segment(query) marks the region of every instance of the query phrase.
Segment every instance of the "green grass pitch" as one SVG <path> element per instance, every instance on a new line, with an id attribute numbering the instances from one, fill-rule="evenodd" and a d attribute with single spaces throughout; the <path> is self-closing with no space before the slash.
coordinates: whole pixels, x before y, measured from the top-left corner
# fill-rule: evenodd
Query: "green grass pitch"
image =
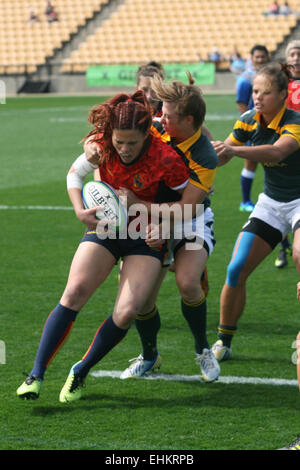
<path id="1" fill-rule="evenodd" d="M 89 129 L 87 118 L 89 109 L 102 98 L 90 97 L 10 98 L 5 105 L 0 105 L 2 137 L 0 183 L 1 252 L 0 275 L 0 339 L 6 345 L 6 364 L 0 364 L 0 390 L 1 450 L 217 450 L 275 449 L 287 444 L 299 433 L 300 394 L 296 386 L 215 382 L 211 385 L 198 382 L 151 380 L 122 381 L 115 378 L 88 377 L 84 397 L 80 402 L 67 406 L 59 403 L 58 397 L 71 365 L 82 357 L 90 343 L 97 328 L 112 311 L 117 288 L 117 268 L 81 312 L 70 337 L 47 371 L 40 398 L 35 402 L 23 402 L 16 397 L 16 389 L 24 379 L 22 372 L 31 370 L 45 319 L 58 301 L 65 284 L 71 259 L 84 230 L 72 211 L 28 209 L 27 206 L 69 206 L 65 178 L 68 169 L 73 161 L 82 151 L 81 140 Z M 299 303 L 296 298 L 296 283 L 299 277 L 291 260 L 284 270 L 274 268 L 276 250 L 260 266 L 248 282 L 247 304 L 233 343 L 233 360 L 221 365 L 221 376 L 296 379 L 296 368 L 291 359 L 293 342 L 299 329 Z M 208 299 L 208 337 L 211 344 L 215 341 L 219 314 L 219 298 L 235 239 L 247 216 L 239 212 L 241 160 L 237 158 L 218 170 L 212 202 L 215 218 L 216 248 L 208 264 L 210 287 Z M 163 360 L 162 372 L 166 374 L 197 375 L 199 370 L 195 363 L 192 337 L 180 312 L 180 300 L 173 274 L 169 272 L 161 290 L 158 301 L 162 324 L 158 346 Z M 233 95 L 208 95 L 207 100 L 207 125 L 216 139 L 225 139 L 238 115 Z M 140 354 L 140 343 L 133 326 L 127 336 L 94 370 L 123 370 L 128 364 L 127 360 Z M 258 168 L 252 197 L 256 199 L 263 186 L 263 170 Z M 16 209 L 3 209 L 7 205 Z"/>

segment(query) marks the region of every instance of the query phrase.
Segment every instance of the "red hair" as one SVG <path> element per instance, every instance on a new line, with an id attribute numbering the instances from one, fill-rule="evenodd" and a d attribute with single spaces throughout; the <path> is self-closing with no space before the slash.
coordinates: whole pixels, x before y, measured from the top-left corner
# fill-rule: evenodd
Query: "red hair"
<path id="1" fill-rule="evenodd" d="M 93 124 L 94 128 L 89 133 L 86 137 L 94 136 L 92 141 L 101 145 L 102 151 L 101 163 L 114 158 L 115 150 L 112 144 L 112 134 L 114 129 L 131 130 L 137 130 L 144 134 L 148 132 L 152 123 L 152 118 L 151 109 L 142 90 L 137 90 L 134 94 L 130 95 L 121 93 L 112 98 L 106 102 L 94 107 L 91 111 L 89 117 L 89 122 Z"/>

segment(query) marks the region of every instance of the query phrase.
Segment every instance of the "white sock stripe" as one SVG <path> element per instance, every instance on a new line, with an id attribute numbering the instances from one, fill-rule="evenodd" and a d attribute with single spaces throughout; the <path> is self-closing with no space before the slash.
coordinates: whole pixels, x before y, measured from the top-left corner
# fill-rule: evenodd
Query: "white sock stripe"
<path id="1" fill-rule="evenodd" d="M 254 179 L 255 175 L 255 171 L 251 171 L 245 168 L 244 167 L 241 173 L 241 176 L 249 179 Z"/>

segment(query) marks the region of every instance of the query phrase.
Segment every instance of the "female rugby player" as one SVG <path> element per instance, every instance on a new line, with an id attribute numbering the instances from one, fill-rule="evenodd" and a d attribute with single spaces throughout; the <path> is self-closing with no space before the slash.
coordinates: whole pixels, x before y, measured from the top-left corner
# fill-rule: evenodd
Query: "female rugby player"
<path id="1" fill-rule="evenodd" d="M 200 215 L 184 222 L 184 232 L 180 238 L 174 235 L 172 245 L 175 262 L 175 275 L 181 298 L 181 310 L 194 338 L 196 358 L 196 362 L 200 367 L 202 376 L 205 381 L 211 382 L 217 379 L 220 373 L 220 369 L 208 344 L 206 326 L 207 307 L 206 302 L 206 294 L 199 281 L 205 269 L 206 263 L 213 251 L 215 242 L 213 229 L 214 223 L 214 215 L 210 206 L 209 194 L 216 174 L 217 156 L 207 136 L 203 132 L 203 123 L 205 116 L 206 106 L 200 89 L 191 83 L 187 84 L 177 81 L 167 83 L 156 77 L 152 81 L 152 86 L 156 95 L 163 103 L 160 123 L 154 121 L 153 132 L 179 152 L 190 172 L 189 182 L 183 193 L 181 200 L 175 203 L 169 202 L 170 206 L 190 207 L 203 204 L 203 219 Z M 159 327 L 153 307 L 160 286 L 158 282 L 152 297 L 147 305 L 148 313 L 145 305 L 143 311 L 138 315 L 136 323 L 142 344 L 143 351 L 121 375 L 121 378 L 144 376 L 150 369 L 155 369 L 160 360 L 156 346 L 156 338 Z M 149 233 L 147 242 L 151 246 L 156 243 L 154 230 L 153 234 Z M 203 233 L 197 233 L 192 227 L 198 225 L 203 227 Z M 155 204 L 146 204 L 148 211 L 155 209 Z M 141 202 L 134 197 L 132 202 Z M 193 240 L 189 235 L 193 232 Z M 160 282 L 164 275 L 163 271 Z M 200 244 L 198 238 L 202 239 Z"/>
<path id="2" fill-rule="evenodd" d="M 257 203 L 247 222 L 238 236 L 230 263 L 227 269 L 227 278 L 222 290 L 220 301 L 220 321 L 218 331 L 218 340 L 213 347 L 214 354 L 219 361 L 228 359 L 232 356 L 231 341 L 236 331 L 238 321 L 243 312 L 246 300 L 246 282 L 248 277 L 263 260 L 290 231 L 294 233 L 293 250 L 293 260 L 300 274 L 300 174 L 300 114 L 286 106 L 290 73 L 287 67 L 276 63 L 267 65 L 258 72 L 253 83 L 253 91 L 254 109 L 244 114 L 236 123 L 232 132 L 224 142 L 215 142 L 214 147 L 218 155 L 220 166 L 235 156 L 264 164 L 264 192 L 260 195 Z M 244 145 L 250 139 L 252 146 Z"/>
<path id="3" fill-rule="evenodd" d="M 73 164 L 68 174 L 68 192 L 77 216 L 88 228 L 73 258 L 66 287 L 59 302 L 46 321 L 33 369 L 25 381 L 17 390 L 17 395 L 22 398 L 35 399 L 39 396 L 44 374 L 52 359 L 58 351 L 71 329 L 77 315 L 97 288 L 102 284 L 112 270 L 119 258 L 123 258 L 123 269 L 113 313 L 102 324 L 97 331 L 93 341 L 83 359 L 73 366 L 60 395 L 60 402 L 68 402 L 80 399 L 84 380 L 90 369 L 124 338 L 131 324 L 154 288 L 166 250 L 165 244 L 153 250 L 146 244 L 144 239 L 98 238 L 95 228 L 98 222 L 95 216 L 96 209 L 84 209 L 81 191 L 85 176 L 94 169 L 82 154 Z M 154 201 L 162 183 L 174 190 L 182 190 L 188 181 L 189 171 L 176 151 L 151 134 L 152 114 L 148 103 L 142 90 L 131 95 L 120 94 L 93 109 L 90 115 L 90 121 L 94 127 L 87 137 L 92 137 L 101 146 L 102 152 L 99 167 L 101 180 L 116 188 L 124 187 L 136 192 L 148 201 Z M 147 271 L 147 281 L 143 275 Z"/>

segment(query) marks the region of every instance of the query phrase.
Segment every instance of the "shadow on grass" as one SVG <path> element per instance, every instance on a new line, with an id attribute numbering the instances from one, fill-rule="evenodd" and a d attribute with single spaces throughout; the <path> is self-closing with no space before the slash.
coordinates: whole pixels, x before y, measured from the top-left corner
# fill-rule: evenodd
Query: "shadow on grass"
<path id="1" fill-rule="evenodd" d="M 58 404 L 54 406 L 35 406 L 32 410 L 33 416 L 42 416 L 65 415 L 81 411 L 92 412 L 96 409 L 114 410 L 127 409 L 163 409 L 173 410 L 184 407 L 198 409 L 205 407 L 230 409 L 235 410 L 256 408 L 261 410 L 281 408 L 282 412 L 300 413 L 300 403 L 296 387 L 284 386 L 252 385 L 229 384 L 177 383 L 175 388 L 171 386 L 168 390 L 156 387 L 152 394 L 147 396 L 140 396 L 144 391 L 140 394 L 136 387 L 124 390 L 120 388 L 118 392 L 104 394 L 100 393 L 87 393 L 79 402 L 67 404 Z"/>

